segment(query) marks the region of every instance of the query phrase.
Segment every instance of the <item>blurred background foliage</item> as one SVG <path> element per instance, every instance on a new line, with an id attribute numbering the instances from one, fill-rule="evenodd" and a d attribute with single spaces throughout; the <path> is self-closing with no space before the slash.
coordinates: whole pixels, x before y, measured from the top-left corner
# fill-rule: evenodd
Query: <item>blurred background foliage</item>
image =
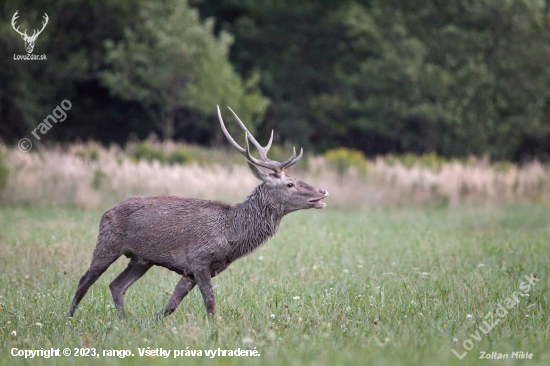
<path id="1" fill-rule="evenodd" d="M 112 1 L 52 0 L 17 1 L 7 0 L 0 7 L 0 138 L 10 144 L 27 135 L 65 98 L 73 104 L 63 128 L 53 128 L 41 142 L 87 140 L 122 144 L 156 134 L 159 138 L 212 146 L 224 142 L 217 121 L 215 105 L 231 106 L 246 124 L 261 137 L 275 129 L 277 144 L 292 142 L 319 152 L 329 151 L 336 165 L 349 152 L 341 147 L 358 150 L 366 156 L 411 153 L 428 156 L 459 157 L 484 154 L 496 160 L 549 160 L 550 148 L 550 0 L 396 0 L 344 1 L 266 0 L 116 0 Z M 11 28 L 11 17 L 19 9 L 21 30 L 39 28 L 43 12 L 49 14 L 49 24 L 37 39 L 34 54 L 47 54 L 47 61 L 14 61 L 13 54 L 26 54 L 21 37 Z M 147 153 L 141 152 L 136 157 L 147 159 Z M 182 155 L 166 159 L 186 160 Z M 236 134 L 234 123 L 227 123 Z M 359 163 L 363 155 L 354 155 Z"/>

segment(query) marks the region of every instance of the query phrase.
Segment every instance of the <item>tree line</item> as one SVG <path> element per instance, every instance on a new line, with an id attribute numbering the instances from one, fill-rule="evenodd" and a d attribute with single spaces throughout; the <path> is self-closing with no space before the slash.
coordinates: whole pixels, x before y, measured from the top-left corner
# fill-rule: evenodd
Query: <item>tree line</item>
<path id="1" fill-rule="evenodd" d="M 251 129 L 266 137 L 273 128 L 279 143 L 291 142 L 320 151 L 341 146 L 357 149 L 370 156 L 391 153 L 435 153 L 448 157 L 487 155 L 494 159 L 520 160 L 536 158 L 546 160 L 550 154 L 550 0 L 535 2 L 528 0 L 392 0 L 386 1 L 220 0 L 135 0 L 54 2 L 43 0 L 22 2 L 9 0 L 0 7 L 0 137 L 9 144 L 29 133 L 62 100 L 70 100 L 73 106 L 65 124 L 47 134 L 52 141 L 96 140 L 123 144 L 131 138 L 143 139 L 153 133 L 161 138 L 211 145 L 223 142 L 217 123 L 216 105 L 231 106 Z M 36 41 L 34 54 L 47 54 L 47 61 L 14 60 L 14 55 L 26 53 L 22 39 L 12 28 L 11 19 L 18 9 L 20 30 L 39 28 L 42 15 L 47 12 L 50 21 Z"/>

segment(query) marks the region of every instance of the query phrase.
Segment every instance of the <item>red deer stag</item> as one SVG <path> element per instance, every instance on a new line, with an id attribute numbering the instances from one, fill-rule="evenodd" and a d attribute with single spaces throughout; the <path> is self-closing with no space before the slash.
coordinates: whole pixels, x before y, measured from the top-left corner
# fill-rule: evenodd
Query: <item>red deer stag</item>
<path id="1" fill-rule="evenodd" d="M 126 290 L 155 264 L 176 272 L 182 276 L 168 302 L 158 314 L 159 318 L 171 314 L 187 294 L 198 284 L 208 315 L 214 315 L 215 301 L 211 279 L 220 273 L 237 259 L 252 252 L 276 233 L 283 216 L 294 211 L 311 208 L 322 209 L 326 204 L 320 201 L 328 196 L 328 191 L 318 189 L 289 175 L 286 169 L 299 161 L 303 153 L 303 148 L 297 158 L 295 148 L 290 159 L 281 163 L 266 158 L 273 139 L 273 131 L 267 146 L 262 147 L 250 133 L 234 112 L 230 109 L 245 133 L 245 149 L 241 148 L 227 131 L 218 106 L 219 121 L 224 134 L 232 145 L 247 158 L 250 170 L 262 183 L 256 187 L 244 202 L 232 205 L 214 201 L 165 195 L 158 196 L 132 197 L 119 203 L 107 211 L 101 219 L 98 238 L 90 267 L 80 280 L 67 317 L 72 317 L 77 306 L 89 288 L 113 262 L 123 255 L 130 258 L 128 266 L 110 285 L 115 307 L 121 316 L 125 316 L 124 297 Z M 260 160 L 250 154 L 249 139 L 260 152 Z"/>

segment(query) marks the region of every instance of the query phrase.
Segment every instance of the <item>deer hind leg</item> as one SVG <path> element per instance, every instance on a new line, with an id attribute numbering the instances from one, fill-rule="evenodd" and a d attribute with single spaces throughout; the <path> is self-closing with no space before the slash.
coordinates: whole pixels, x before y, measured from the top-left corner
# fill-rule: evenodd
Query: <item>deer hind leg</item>
<path id="1" fill-rule="evenodd" d="M 74 296 L 71 303 L 70 309 L 67 314 L 68 318 L 72 317 L 76 308 L 88 290 L 105 271 L 121 254 L 116 253 L 112 253 L 108 255 L 100 254 L 96 249 L 94 252 L 93 258 L 89 268 L 81 278 Z"/>
<path id="2" fill-rule="evenodd" d="M 165 317 L 173 313 L 185 296 L 195 287 L 196 283 L 195 281 L 191 279 L 186 277 L 182 277 L 176 286 L 168 302 L 161 311 L 157 314 L 157 318 Z"/>
<path id="3" fill-rule="evenodd" d="M 126 317 L 124 302 L 124 297 L 127 289 L 147 272 L 151 267 L 151 265 L 138 263 L 133 257 L 124 271 L 112 281 L 109 287 L 112 295 L 115 307 L 119 315 L 122 317 Z"/>

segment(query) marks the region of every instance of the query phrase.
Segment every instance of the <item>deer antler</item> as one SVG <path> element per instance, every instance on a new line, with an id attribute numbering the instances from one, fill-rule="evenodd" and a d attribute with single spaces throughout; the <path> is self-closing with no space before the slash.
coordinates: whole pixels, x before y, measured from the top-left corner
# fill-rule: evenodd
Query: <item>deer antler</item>
<path id="1" fill-rule="evenodd" d="M 22 36 L 25 40 L 29 40 L 32 41 L 36 39 L 42 32 L 45 28 L 49 20 L 49 18 L 46 13 L 44 14 L 43 19 L 44 17 L 43 25 L 42 29 L 40 31 L 34 30 L 33 34 L 29 37 L 26 32 L 27 32 L 27 28 L 24 32 L 19 31 L 19 27 L 18 25 L 16 29 L 16 19 L 19 18 L 18 14 L 18 10 L 16 12 L 12 18 L 12 22 L 11 23 L 14 30 Z"/>
<path id="2" fill-rule="evenodd" d="M 271 160 L 266 156 L 271 146 L 273 138 L 273 130 L 268 144 L 263 148 L 248 130 L 233 110 L 228 107 L 237 120 L 242 130 L 245 131 L 245 143 L 246 149 L 244 149 L 238 145 L 228 132 L 224 124 L 221 114 L 219 106 L 217 106 L 219 119 L 222 130 L 227 138 L 234 147 L 252 163 L 272 170 L 278 172 L 282 171 L 284 169 L 293 165 L 300 160 L 303 154 L 303 147 L 298 157 L 296 157 L 296 151 L 293 147 L 293 153 L 290 159 L 282 163 Z M 255 158 L 250 154 L 249 139 L 253 143 L 260 153 L 261 161 Z"/>
<path id="3" fill-rule="evenodd" d="M 42 32 L 45 28 L 49 20 L 49 18 L 46 13 L 45 13 L 43 17 L 46 20 L 44 21 L 43 22 L 43 26 L 41 30 L 39 31 L 34 30 L 33 34 L 30 38 L 36 39 Z"/>
<path id="4" fill-rule="evenodd" d="M 27 38 L 28 38 L 28 35 L 26 33 L 27 30 L 26 29 L 24 33 L 20 31 L 19 32 L 19 27 L 18 25 L 16 29 L 16 20 L 19 16 L 18 15 L 18 11 L 16 11 L 16 12 L 12 18 L 11 24 L 14 30 L 22 36 L 22 37 Z"/>

